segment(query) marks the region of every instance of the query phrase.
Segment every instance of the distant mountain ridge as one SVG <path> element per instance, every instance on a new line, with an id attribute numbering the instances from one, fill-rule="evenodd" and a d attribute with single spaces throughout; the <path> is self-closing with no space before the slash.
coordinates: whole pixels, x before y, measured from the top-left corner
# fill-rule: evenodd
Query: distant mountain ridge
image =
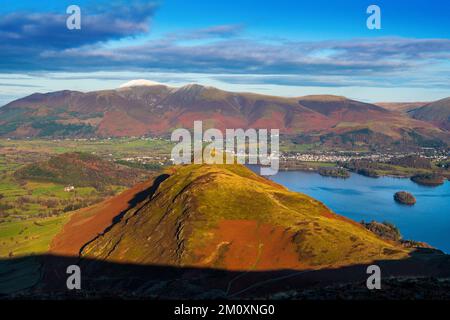
<path id="1" fill-rule="evenodd" d="M 408 113 L 412 118 L 432 123 L 441 128 L 445 130 L 450 130 L 450 97 L 445 99 L 439 100 L 425 105 L 421 107 L 413 109 L 408 111 Z"/>
<path id="2" fill-rule="evenodd" d="M 177 127 L 192 128 L 194 120 L 203 120 L 206 127 L 214 127 L 219 129 L 232 128 L 279 128 L 282 134 L 315 136 L 330 139 L 346 134 L 382 136 L 392 140 L 411 140 L 413 135 L 418 135 L 424 139 L 448 140 L 448 133 L 427 122 L 416 120 L 396 112 L 392 112 L 376 105 L 348 99 L 344 97 L 325 95 L 286 98 L 250 93 L 227 92 L 216 88 L 192 84 L 177 88 L 170 87 L 156 83 L 141 86 L 139 80 L 136 87 L 133 83 L 120 89 L 89 92 L 85 93 L 67 90 L 42 94 L 37 93 L 10 103 L 0 109 L 0 136 L 15 137 L 48 137 L 87 136 L 110 137 L 156 135 L 167 135 Z"/>
<path id="3" fill-rule="evenodd" d="M 376 105 L 392 111 L 404 112 L 405 113 L 413 109 L 415 109 L 423 106 L 429 103 L 430 102 L 378 102 L 380 103 L 375 103 Z"/>

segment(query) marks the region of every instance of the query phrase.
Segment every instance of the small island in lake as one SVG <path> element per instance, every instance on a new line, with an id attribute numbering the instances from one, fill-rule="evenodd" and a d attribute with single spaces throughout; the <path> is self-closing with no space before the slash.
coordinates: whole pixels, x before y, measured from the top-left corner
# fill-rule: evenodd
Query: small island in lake
<path id="1" fill-rule="evenodd" d="M 394 200 L 402 204 L 409 205 L 414 205 L 416 202 L 416 200 L 414 196 L 410 193 L 403 191 L 399 191 L 401 192 L 396 192 L 394 195 Z"/>
<path id="2" fill-rule="evenodd" d="M 431 173 L 427 174 L 419 174 L 412 177 L 411 178 L 412 181 L 418 184 L 428 186 L 438 186 L 443 184 L 444 182 L 444 177 L 437 174 Z"/>
<path id="3" fill-rule="evenodd" d="M 332 168 L 320 168 L 318 171 L 318 173 L 322 176 L 326 176 L 330 177 L 341 178 L 345 179 L 350 177 L 350 175 L 348 171 L 346 169 L 342 168 L 330 167 Z"/>

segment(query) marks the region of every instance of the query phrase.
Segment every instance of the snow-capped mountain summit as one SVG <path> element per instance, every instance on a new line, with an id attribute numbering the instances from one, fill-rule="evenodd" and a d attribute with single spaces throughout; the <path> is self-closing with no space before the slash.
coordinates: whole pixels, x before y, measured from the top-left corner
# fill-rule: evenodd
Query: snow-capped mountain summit
<path id="1" fill-rule="evenodd" d="M 143 79 L 135 79 L 137 80 L 132 80 L 121 85 L 120 86 L 119 88 L 133 87 L 138 86 L 155 86 L 164 85 L 164 84 L 157 82 L 149 80 Z"/>

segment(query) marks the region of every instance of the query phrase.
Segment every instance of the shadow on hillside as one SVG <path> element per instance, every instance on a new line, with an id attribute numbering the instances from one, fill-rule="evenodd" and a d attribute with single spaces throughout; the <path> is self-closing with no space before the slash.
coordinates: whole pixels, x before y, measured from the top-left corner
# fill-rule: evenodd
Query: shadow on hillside
<path id="1" fill-rule="evenodd" d="M 132 208 L 133 208 L 143 201 L 147 199 L 151 199 L 156 192 L 162 182 L 164 182 L 170 176 L 167 174 L 162 174 L 155 178 L 151 187 L 135 194 L 133 198 L 129 201 L 128 202 L 128 208 L 124 210 L 118 215 L 114 217 L 112 225 L 105 230 L 105 232 L 109 231 L 112 226 L 117 223 L 121 221 L 126 212 Z"/>
<path id="2" fill-rule="evenodd" d="M 422 249 L 417 251 L 409 258 L 404 260 L 375 262 L 382 270 L 382 290 L 370 291 L 366 288 L 367 265 L 357 265 L 332 269 L 298 271 L 294 270 L 256 271 L 241 272 L 216 269 L 147 265 L 125 264 L 86 259 L 46 255 L 0 260 L 0 297 L 16 296 L 37 299 L 72 298 L 147 298 L 170 299 L 261 298 L 286 297 L 286 293 L 295 291 L 300 293 L 293 297 L 309 299 L 360 299 L 375 298 L 412 299 L 418 290 L 426 298 L 450 299 L 450 283 L 435 280 L 450 277 L 450 256 Z M 66 268 L 73 263 L 81 267 L 82 290 L 70 291 L 66 287 Z M 418 282 L 401 282 L 398 277 L 428 277 Z"/>
<path id="3" fill-rule="evenodd" d="M 129 200 L 127 204 L 128 204 L 127 208 L 123 210 L 119 213 L 112 219 L 112 223 L 108 226 L 99 234 L 95 236 L 81 246 L 78 253 L 81 253 L 84 249 L 87 246 L 99 236 L 106 233 L 112 229 L 116 224 L 120 222 L 128 211 L 132 209 L 145 202 L 145 200 L 150 200 L 154 195 L 158 189 L 161 183 L 166 180 L 170 176 L 167 174 L 161 174 L 154 179 L 153 183 L 150 187 L 143 190 L 137 193 Z"/>

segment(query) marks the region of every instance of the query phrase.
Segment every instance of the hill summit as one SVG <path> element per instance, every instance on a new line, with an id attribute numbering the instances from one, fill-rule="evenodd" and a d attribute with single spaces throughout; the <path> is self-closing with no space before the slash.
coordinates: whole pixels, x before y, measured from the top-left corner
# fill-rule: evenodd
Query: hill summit
<path id="1" fill-rule="evenodd" d="M 400 259 L 407 256 L 409 251 L 394 243 L 383 240 L 357 223 L 335 214 L 320 202 L 308 196 L 290 191 L 283 187 L 254 173 L 246 167 L 239 165 L 190 165 L 172 168 L 168 174 L 159 179 L 159 184 L 153 187 L 154 191 L 151 195 L 125 212 L 117 223 L 108 228 L 106 232 L 94 238 L 81 249 L 81 257 L 97 260 L 144 265 L 167 265 L 185 267 L 219 268 L 229 270 L 313 269 L 365 263 L 378 260 Z"/>
<path id="2" fill-rule="evenodd" d="M 409 110 L 408 113 L 412 118 L 432 123 L 444 130 L 450 130 L 450 98 L 440 100 L 436 101 L 415 109 Z"/>
<path id="3" fill-rule="evenodd" d="M 143 79 L 135 79 L 137 80 L 132 80 L 121 85 L 120 86 L 119 88 L 133 87 L 140 86 L 155 86 L 164 85 L 161 83 L 149 80 Z"/>
<path id="4" fill-rule="evenodd" d="M 99 188 L 112 185 L 130 186 L 136 183 L 149 174 L 141 170 L 133 169 L 104 160 L 97 156 L 89 153 L 77 152 L 72 152 L 53 156 L 48 160 L 27 165 L 17 170 L 14 174 L 17 179 L 23 180 L 40 181 L 71 185 L 78 187 L 85 187 L 89 186 Z"/>

